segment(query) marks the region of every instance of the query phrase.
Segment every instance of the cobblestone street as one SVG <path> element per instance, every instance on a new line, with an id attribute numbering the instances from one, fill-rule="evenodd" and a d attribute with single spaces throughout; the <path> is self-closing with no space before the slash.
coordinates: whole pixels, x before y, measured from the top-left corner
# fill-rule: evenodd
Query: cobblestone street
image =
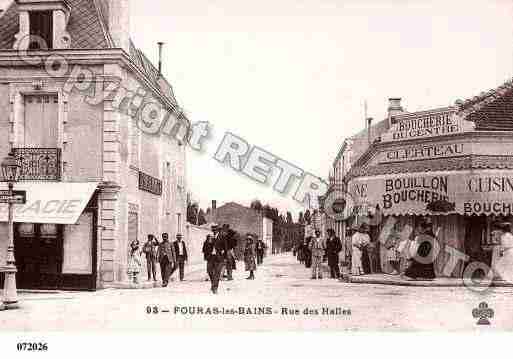
<path id="1" fill-rule="evenodd" d="M 258 268 L 256 281 L 245 280 L 247 275 L 243 270 L 243 264 L 239 262 L 234 281 L 221 283 L 219 295 L 211 295 L 204 271 L 197 265 L 192 272 L 187 273 L 185 282 L 171 282 L 168 288 L 137 290 L 110 289 L 93 292 L 68 292 L 20 295 L 21 310 L 0 312 L 0 329 L 10 331 L 28 331 L 49 330 L 62 331 L 135 330 L 249 330 L 412 330 L 478 330 L 513 329 L 513 288 L 494 288 L 484 293 L 476 293 L 465 288 L 421 288 L 379 285 L 342 283 L 325 277 L 321 280 L 311 280 L 309 271 L 288 254 L 265 259 L 263 266 Z M 471 311 L 485 300 L 495 313 L 490 326 L 477 326 Z M 159 309 L 157 314 L 147 314 L 147 307 Z M 239 314 L 240 307 L 244 307 L 245 314 Z M 225 311 L 225 314 L 215 314 L 216 310 Z M 204 314 L 198 314 L 199 307 Z"/>

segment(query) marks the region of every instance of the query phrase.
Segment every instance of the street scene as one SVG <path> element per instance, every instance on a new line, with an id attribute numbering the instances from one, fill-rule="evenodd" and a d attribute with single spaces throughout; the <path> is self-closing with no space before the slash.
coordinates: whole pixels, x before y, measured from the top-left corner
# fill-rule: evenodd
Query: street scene
<path id="1" fill-rule="evenodd" d="M 66 0 L 0 0 L 0 331 L 224 331 L 424 331 L 457 332 L 509 331 L 513 329 L 513 34 L 513 4 L 503 1 L 417 3 L 361 1 L 194 1 Z"/>
<path id="2" fill-rule="evenodd" d="M 194 266 L 184 282 L 172 281 L 167 288 L 128 291 L 108 290 L 94 292 L 28 293 L 20 295 L 23 305 L 19 312 L 11 311 L 1 313 L 0 322 L 2 330 L 19 331 L 25 330 L 36 331 L 46 330 L 53 331 L 104 331 L 115 330 L 160 331 L 194 329 L 211 331 L 270 330 L 351 330 L 387 330 L 395 331 L 428 330 L 432 328 L 444 328 L 444 331 L 477 330 L 506 330 L 511 327 L 512 298 L 513 288 L 493 288 L 485 293 L 476 293 L 461 287 L 414 287 L 343 283 L 329 278 L 313 282 L 308 280 L 310 272 L 297 262 L 291 255 L 283 254 L 265 260 L 264 264 L 256 270 L 256 280 L 246 281 L 247 274 L 242 271 L 234 271 L 234 281 L 221 281 L 218 296 L 214 297 L 209 293 L 209 283 L 205 281 L 205 266 Z M 491 326 L 478 326 L 472 312 L 482 301 L 486 301 L 495 313 Z M 233 309 L 237 314 L 207 314 L 207 308 L 223 308 L 227 311 Z M 272 308 L 272 313 L 257 314 L 260 308 Z M 153 311 L 148 315 L 147 306 Z M 241 306 L 244 313 L 238 314 Z M 154 307 L 159 311 L 153 314 Z M 323 307 L 328 312 L 323 314 Z"/>

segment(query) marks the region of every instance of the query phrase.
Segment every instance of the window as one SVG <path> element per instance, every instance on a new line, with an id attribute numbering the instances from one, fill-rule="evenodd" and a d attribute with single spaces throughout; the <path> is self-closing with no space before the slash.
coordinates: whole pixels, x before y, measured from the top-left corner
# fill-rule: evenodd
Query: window
<path id="1" fill-rule="evenodd" d="M 25 111 L 24 126 L 24 147 L 33 148 L 58 148 L 58 95 L 46 94 L 44 95 L 28 95 L 24 96 L 24 107 Z"/>
<path id="2" fill-rule="evenodd" d="M 30 31 L 31 38 L 29 46 L 29 50 L 35 50 L 44 49 L 45 47 L 49 49 L 53 48 L 53 11 L 33 11 L 29 13 Z"/>

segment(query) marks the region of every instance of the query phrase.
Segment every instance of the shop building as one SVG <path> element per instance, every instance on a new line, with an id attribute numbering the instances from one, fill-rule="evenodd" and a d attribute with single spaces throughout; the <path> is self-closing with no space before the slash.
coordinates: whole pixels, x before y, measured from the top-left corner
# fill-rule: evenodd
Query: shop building
<path id="1" fill-rule="evenodd" d="M 4 140 L 0 142 L 0 158 L 12 151 L 21 166 L 22 176 L 13 189 L 27 191 L 26 205 L 16 205 L 14 217 L 15 249 L 18 288 L 71 289 L 90 290 L 127 284 L 128 243 L 137 238 L 143 244 L 147 234 L 169 233 L 171 238 L 185 230 L 186 196 L 185 145 L 178 134 L 188 130 L 189 122 L 179 109 L 171 87 L 161 73 L 131 41 L 129 35 L 129 0 L 19 0 L 12 2 L 0 16 L 0 134 Z M 150 133 L 139 128 L 134 116 L 149 103 L 155 104 L 167 118 L 167 131 Z M 6 260 L 7 232 L 7 209 L 3 204 L 0 208 L 0 271 Z"/>
<path id="2" fill-rule="evenodd" d="M 379 141 L 373 143 L 355 163 L 346 177 L 348 191 L 357 206 L 375 211 L 381 219 L 377 225 L 381 230 L 389 218 L 393 218 L 414 230 L 423 215 L 432 218 L 440 249 L 435 258 L 435 271 L 437 276 L 460 277 L 468 264 L 473 261 L 483 262 L 490 267 L 493 247 L 496 243 L 491 235 L 491 224 L 497 220 L 511 220 L 513 212 L 513 88 L 510 81 L 496 89 L 466 101 L 457 101 L 454 106 L 412 113 L 397 114 L 391 118 L 390 129 L 381 135 Z M 381 247 L 381 268 L 383 272 L 391 272 L 385 257 L 385 249 Z M 467 260 L 458 260 L 455 265 L 451 262 L 455 257 L 450 253 L 455 250 L 468 256 Z"/>

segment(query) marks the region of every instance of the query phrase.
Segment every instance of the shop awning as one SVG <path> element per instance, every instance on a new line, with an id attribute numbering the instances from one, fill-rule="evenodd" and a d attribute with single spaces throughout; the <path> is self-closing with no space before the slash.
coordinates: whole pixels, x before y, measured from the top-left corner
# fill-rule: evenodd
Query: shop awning
<path id="1" fill-rule="evenodd" d="M 20 182 L 15 184 L 14 190 L 22 190 L 26 191 L 26 204 L 22 205 L 14 204 L 14 221 L 20 223 L 42 223 L 65 224 L 75 224 L 98 186 L 98 182 L 76 183 L 63 182 L 57 183 L 53 182 L 49 183 L 37 182 L 39 183 Z M 8 219 L 7 204 L 0 204 L 0 222 L 6 222 Z M 0 183 L 0 189 L 4 190 L 8 189 L 6 183 Z"/>
<path id="2" fill-rule="evenodd" d="M 421 173 L 412 173 L 363 177 L 352 179 L 349 183 L 348 190 L 357 208 L 378 208 L 386 215 L 410 215 L 447 214 L 456 213 L 464 215 L 513 215 L 513 170 L 471 170 L 469 171 L 452 171 Z"/>

